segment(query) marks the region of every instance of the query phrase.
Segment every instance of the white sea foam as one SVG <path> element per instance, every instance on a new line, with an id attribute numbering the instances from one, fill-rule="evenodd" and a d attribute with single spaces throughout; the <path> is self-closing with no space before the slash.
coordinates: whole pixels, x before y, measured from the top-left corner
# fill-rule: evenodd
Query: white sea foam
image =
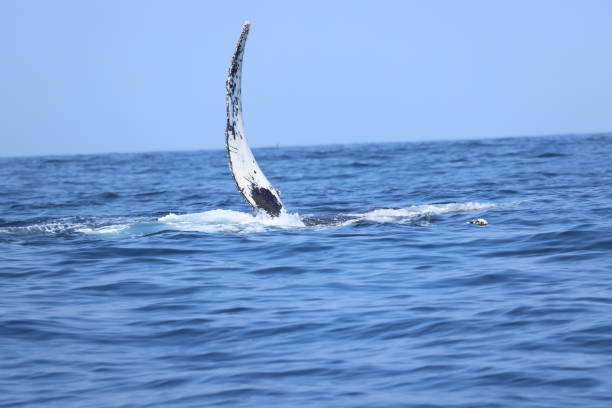
<path id="1" fill-rule="evenodd" d="M 352 215 L 368 221 L 382 223 L 403 223 L 412 221 L 415 219 L 438 215 L 466 212 L 480 211 L 495 207 L 495 204 L 487 203 L 468 202 L 464 203 L 454 203 L 412 206 L 398 209 L 378 209 L 365 213 Z"/>
<path id="2" fill-rule="evenodd" d="M 189 231 L 209 233 L 225 232 L 236 233 L 241 233 L 262 232 L 271 229 L 293 229 L 305 226 L 298 214 L 283 213 L 278 217 L 273 218 L 261 212 L 255 215 L 247 213 L 229 210 L 218 209 L 204 212 L 179 215 L 173 214 L 169 214 L 157 220 L 170 230 Z"/>
<path id="3" fill-rule="evenodd" d="M 137 225 L 142 218 L 124 217 L 67 217 L 23 226 L 15 226 L 0 228 L 0 234 L 22 235 L 39 234 L 50 234 L 48 235 L 79 233 L 86 234 L 102 234 L 119 233 L 130 228 L 134 225 Z"/>
<path id="4" fill-rule="evenodd" d="M 7 234 L 21 235 L 41 233 L 44 234 L 55 234 L 73 231 L 81 225 L 79 224 L 68 222 L 63 222 L 59 220 L 51 222 L 22 226 L 0 228 L 0 233 Z"/>
<path id="5" fill-rule="evenodd" d="M 273 218 L 262 212 L 255 214 L 230 210 L 217 209 L 198 213 L 182 214 L 171 213 L 153 220 L 149 219 L 127 217 L 101 218 L 66 218 L 25 226 L 0 228 L 0 233 L 19 235 L 40 233 L 45 234 L 76 233 L 98 236 L 105 239 L 115 239 L 148 235 L 166 231 L 179 231 L 209 233 L 232 233 L 244 234 L 280 230 L 292 230 L 306 228 L 320 228 L 321 225 L 306 226 L 299 214 L 282 213 L 280 217 Z M 422 225 L 427 225 L 431 216 L 456 213 L 483 211 L 497 206 L 491 203 L 465 202 L 467 203 L 458 203 L 419 205 L 396 209 L 377 209 L 363 213 L 321 217 L 326 227 L 346 226 L 359 221 L 402 224 L 418 222 Z"/>
<path id="6" fill-rule="evenodd" d="M 138 225 L 136 224 L 119 224 L 117 225 L 113 225 L 100 227 L 96 228 L 86 227 L 82 227 L 75 230 L 77 232 L 87 234 L 119 234 L 124 232 L 129 229 L 133 225 Z"/>

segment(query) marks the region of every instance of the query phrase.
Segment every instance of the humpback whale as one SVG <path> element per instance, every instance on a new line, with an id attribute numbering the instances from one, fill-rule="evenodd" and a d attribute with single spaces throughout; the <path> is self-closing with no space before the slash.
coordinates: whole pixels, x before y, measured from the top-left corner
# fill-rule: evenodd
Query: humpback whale
<path id="1" fill-rule="evenodd" d="M 229 69 L 226 84 L 226 104 L 227 118 L 225 132 L 228 163 L 233 179 L 238 190 L 247 203 L 257 211 L 263 211 L 272 217 L 278 217 L 286 211 L 280 197 L 280 192 L 274 188 L 257 163 L 247 141 L 244 129 L 241 99 L 241 81 L 244 50 L 250 27 L 250 22 L 244 22 L 239 40 L 236 45 Z M 302 222 L 307 226 L 336 224 L 351 220 L 358 220 L 364 217 L 357 215 L 336 214 L 304 217 L 300 217 Z M 470 223 L 482 226 L 489 224 L 483 219 L 470 221 Z"/>
<path id="2" fill-rule="evenodd" d="M 241 79 L 244 50 L 250 27 L 250 22 L 246 21 L 244 24 L 232 58 L 226 83 L 226 102 L 227 118 L 225 131 L 227 156 L 231 174 L 238 190 L 247 203 L 257 211 L 262 210 L 272 217 L 277 217 L 286 212 L 281 200 L 279 191 L 273 187 L 258 165 L 246 139 L 242 115 L 241 94 Z M 326 215 L 301 217 L 301 221 L 307 226 L 336 224 L 360 218 L 354 215 L 336 214 L 338 215 Z"/>
<path id="3" fill-rule="evenodd" d="M 241 100 L 241 85 L 242 63 L 246 40 L 250 29 L 250 22 L 245 22 L 231 62 L 226 83 L 226 99 L 227 119 L 225 132 L 227 155 L 231 173 L 237 188 L 247 203 L 257 210 L 263 210 L 272 217 L 278 217 L 284 209 L 280 197 L 280 192 L 273 187 L 259 167 L 247 142 L 243 124 Z"/>
<path id="4" fill-rule="evenodd" d="M 241 94 L 241 79 L 243 58 L 245 46 L 250 27 L 250 22 L 245 22 L 233 54 L 226 83 L 226 101 L 227 119 L 225 132 L 227 156 L 231 174 L 238 190 L 247 203 L 257 211 L 262 210 L 272 217 L 277 217 L 286 212 L 281 200 L 279 190 L 274 188 L 258 165 L 246 139 L 242 115 Z M 301 217 L 301 221 L 307 226 L 318 225 L 335 224 L 358 218 L 357 216 L 339 214 L 305 217 Z"/>

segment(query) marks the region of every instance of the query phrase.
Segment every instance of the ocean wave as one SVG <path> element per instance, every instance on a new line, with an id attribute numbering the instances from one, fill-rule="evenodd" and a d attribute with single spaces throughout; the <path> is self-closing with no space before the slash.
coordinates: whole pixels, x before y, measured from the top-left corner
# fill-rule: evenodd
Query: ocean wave
<path id="1" fill-rule="evenodd" d="M 76 156 L 62 165 L 39 165 L 48 158 L 0 159 L 4 187 L 0 202 L 0 278 L 3 282 L 0 327 L 4 369 L 2 402 L 7 406 L 106 407 L 110 405 L 191 407 L 223 405 L 235 407 L 401 405 L 519 407 L 568 406 L 607 407 L 612 399 L 612 324 L 609 317 L 612 304 L 612 207 L 610 203 L 610 141 L 569 138 L 507 138 L 474 145 L 458 142 L 265 149 L 255 152 L 293 213 L 277 220 L 255 214 L 241 201 L 229 177 L 224 151 Z M 486 228 L 465 223 L 478 217 L 490 221 Z M 571 157 L 535 158 L 545 153 L 571 153 Z M 350 163 L 367 163 L 349 179 Z M 316 150 L 327 158 L 304 157 Z"/>

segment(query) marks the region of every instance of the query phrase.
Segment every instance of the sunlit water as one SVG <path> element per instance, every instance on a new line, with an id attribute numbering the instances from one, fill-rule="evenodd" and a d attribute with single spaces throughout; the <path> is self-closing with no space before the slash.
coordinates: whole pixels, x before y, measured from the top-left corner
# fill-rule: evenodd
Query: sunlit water
<path id="1" fill-rule="evenodd" d="M 234 188 L 223 151 L 92 155 L 0 159 L 0 406 L 109 407 L 203 407 L 221 405 L 236 407 L 509 407 L 612 406 L 612 136 L 595 135 L 430 143 L 376 144 L 255 150 L 258 162 L 280 192 L 288 212 L 275 219 L 251 212 Z M 490 221 L 484 228 L 466 223 L 475 217 Z"/>

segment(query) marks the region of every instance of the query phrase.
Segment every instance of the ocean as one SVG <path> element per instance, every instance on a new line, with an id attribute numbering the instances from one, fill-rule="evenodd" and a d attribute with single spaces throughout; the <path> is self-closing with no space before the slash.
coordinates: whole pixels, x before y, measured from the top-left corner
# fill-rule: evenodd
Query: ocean
<path id="1" fill-rule="evenodd" d="M 612 134 L 434 142 L 366 144 L 253 149 L 259 163 L 273 185 L 280 190 L 288 213 L 274 219 L 252 212 L 235 189 L 224 151 L 202 151 L 0 158 L 0 407 L 9 407 L 511 407 L 612 407 Z M 487 219 L 486 227 L 467 223 L 474 218 Z"/>

